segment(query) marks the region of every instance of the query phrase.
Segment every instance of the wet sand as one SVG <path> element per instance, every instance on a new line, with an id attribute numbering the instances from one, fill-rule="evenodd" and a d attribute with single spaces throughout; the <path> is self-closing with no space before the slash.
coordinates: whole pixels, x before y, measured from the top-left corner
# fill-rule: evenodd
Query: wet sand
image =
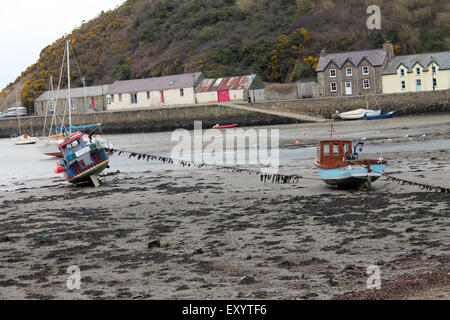
<path id="1" fill-rule="evenodd" d="M 398 185 L 383 178 L 374 183 L 372 192 L 329 189 L 321 181 L 306 180 L 294 185 L 263 184 L 257 176 L 238 174 L 210 169 L 194 169 L 132 173 L 116 173 L 114 168 L 102 177 L 103 185 L 96 190 L 90 187 L 74 188 L 59 178 L 49 179 L 39 185 L 22 182 L 13 190 L 0 193 L 0 299 L 324 299 L 450 299 L 449 255 L 450 243 L 450 195 L 441 193 L 431 193 L 409 186 Z M 404 179 L 450 188 L 450 149 L 384 153 L 389 165 L 388 172 Z M 368 291 L 366 268 L 374 264 L 381 268 L 382 289 Z M 294 173 L 318 178 L 310 159 L 296 168 L 291 162 L 281 168 L 281 173 Z M 81 290 L 69 291 L 66 286 L 68 266 L 77 265 L 81 270 Z M 436 135 L 417 136 L 415 140 L 436 141 L 450 138 L 450 126 L 443 122 Z M 403 140 L 404 133 L 400 124 L 387 136 L 377 140 L 375 144 L 384 145 L 390 139 Z M 161 247 L 148 247 L 151 240 L 159 240 Z"/>

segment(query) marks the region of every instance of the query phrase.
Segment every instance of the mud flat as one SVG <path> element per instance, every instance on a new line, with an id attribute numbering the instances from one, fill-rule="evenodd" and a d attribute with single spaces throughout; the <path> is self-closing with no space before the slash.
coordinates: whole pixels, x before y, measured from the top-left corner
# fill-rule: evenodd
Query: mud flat
<path id="1" fill-rule="evenodd" d="M 330 189 L 321 182 L 306 180 L 294 185 L 263 184 L 257 176 L 224 172 L 211 169 L 187 169 L 126 174 L 110 172 L 103 180 L 102 188 L 75 188 L 58 179 L 49 179 L 37 185 L 24 182 L 13 190 L 0 192 L 0 299 L 327 299 L 450 299 L 449 265 L 450 261 L 450 194 L 428 192 L 409 186 L 398 185 L 384 179 L 377 181 L 372 192 Z M 401 178 L 450 188 L 450 150 L 432 150 L 383 154 L 389 162 L 389 172 Z M 367 290 L 367 266 L 380 266 L 383 287 L 379 290 Z M 68 266 L 78 265 L 81 270 L 81 290 L 69 291 L 66 286 Z M 281 172 L 317 177 L 311 161 L 304 161 L 298 166 L 283 166 Z M 448 138 L 448 132 L 439 135 L 422 137 L 426 141 Z M 148 246 L 152 240 L 159 240 L 159 246 Z"/>

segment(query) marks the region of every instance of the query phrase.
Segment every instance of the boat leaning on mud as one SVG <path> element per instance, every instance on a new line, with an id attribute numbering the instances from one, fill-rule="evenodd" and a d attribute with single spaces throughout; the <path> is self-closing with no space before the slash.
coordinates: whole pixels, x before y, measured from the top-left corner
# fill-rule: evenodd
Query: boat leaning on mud
<path id="1" fill-rule="evenodd" d="M 360 152 L 364 144 L 360 142 L 356 144 L 352 154 L 352 142 L 340 140 L 320 141 L 318 148 L 318 153 L 315 165 L 318 169 L 321 179 L 328 185 L 336 187 L 359 187 L 363 186 L 367 189 L 371 189 L 371 184 L 380 178 L 384 173 L 386 168 L 387 162 L 381 158 L 379 159 L 358 159 L 358 155 L 357 148 L 361 145 Z"/>
<path id="2" fill-rule="evenodd" d="M 109 158 L 104 148 L 100 146 L 99 142 L 93 139 L 84 133 L 76 133 L 65 139 L 63 143 L 58 146 L 63 158 L 55 170 L 55 173 L 63 173 L 67 181 L 76 185 L 81 183 L 91 181 L 96 188 L 100 185 L 97 176 L 109 166 Z"/>

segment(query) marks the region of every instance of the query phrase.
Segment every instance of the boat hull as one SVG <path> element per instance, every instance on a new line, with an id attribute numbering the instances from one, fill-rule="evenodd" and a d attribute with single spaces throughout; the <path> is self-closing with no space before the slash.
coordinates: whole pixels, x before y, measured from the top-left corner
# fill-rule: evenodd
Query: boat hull
<path id="1" fill-rule="evenodd" d="M 358 187 L 368 181 L 374 182 L 378 180 L 384 173 L 386 168 L 386 164 L 375 164 L 370 166 L 370 173 L 366 167 L 354 165 L 350 165 L 342 167 L 330 169 L 318 169 L 321 179 L 327 184 L 331 186 L 338 187 Z"/>
<path id="2" fill-rule="evenodd" d="M 42 139 L 36 144 L 36 148 L 43 154 L 49 156 L 57 157 L 62 158 L 62 154 L 60 150 L 58 148 L 59 143 L 61 143 L 61 140 Z"/>
<path id="3" fill-rule="evenodd" d="M 363 119 L 364 117 L 375 116 L 380 116 L 381 114 L 381 110 L 374 111 L 372 110 L 363 110 L 362 108 L 360 112 L 354 112 L 360 110 L 357 110 L 345 113 L 342 113 L 339 115 L 341 119 L 346 120 L 354 120 Z"/>
<path id="4" fill-rule="evenodd" d="M 391 118 L 395 116 L 395 112 L 391 112 L 383 115 L 366 115 L 365 118 L 367 120 L 371 120 L 384 119 Z"/>
<path id="5" fill-rule="evenodd" d="M 98 175 L 107 168 L 109 164 L 109 160 L 106 160 L 101 163 L 97 165 L 72 178 L 70 178 L 66 171 L 64 174 L 66 178 L 66 179 L 69 183 L 76 184 L 91 181 L 91 176 L 96 176 Z"/>

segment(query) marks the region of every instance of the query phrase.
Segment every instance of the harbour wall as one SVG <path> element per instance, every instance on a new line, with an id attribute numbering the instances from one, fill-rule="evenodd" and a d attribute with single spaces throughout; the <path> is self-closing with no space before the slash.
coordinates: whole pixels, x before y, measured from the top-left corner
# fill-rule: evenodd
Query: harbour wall
<path id="1" fill-rule="evenodd" d="M 450 90 L 442 90 L 433 92 L 418 92 L 391 94 L 369 95 L 367 99 L 370 109 L 378 110 L 381 108 L 383 113 L 394 111 L 400 116 L 404 115 L 434 113 L 450 113 Z M 351 96 L 347 97 L 334 97 L 271 101 L 260 102 L 253 104 L 256 108 L 320 116 L 326 118 L 331 119 L 336 111 L 343 112 L 349 111 L 366 107 L 366 96 Z"/>
<path id="2" fill-rule="evenodd" d="M 251 111 L 235 109 L 224 105 L 212 104 L 208 105 L 197 105 L 177 107 L 168 107 L 157 109 L 134 110 L 110 112 L 100 112 L 85 114 L 73 114 L 72 121 L 74 125 L 80 125 L 98 123 L 102 123 L 102 133 L 109 134 L 136 133 L 169 131 L 183 128 L 191 131 L 194 127 L 194 121 L 203 121 L 203 128 L 211 128 L 217 124 L 232 124 L 237 123 L 241 126 L 257 126 L 299 123 L 299 120 Z M 398 116 L 413 114 L 440 113 L 450 113 L 450 90 L 443 91 L 379 95 L 372 95 L 368 97 L 369 106 L 373 109 L 381 108 L 385 112 L 396 111 Z M 256 103 L 252 105 L 257 108 L 318 116 L 330 119 L 336 111 L 343 112 L 365 107 L 367 99 L 363 96 L 355 97 L 341 97 L 270 101 Z M 44 117 L 33 117 L 21 117 L 22 132 L 38 136 L 42 135 L 45 121 Z M 8 118 L 0 120 L 0 138 L 6 138 L 18 134 L 18 118 Z M 247 102 L 242 105 L 250 106 Z"/>
<path id="3" fill-rule="evenodd" d="M 185 129 L 190 130 L 194 129 L 194 121 L 203 121 L 203 128 L 211 128 L 217 124 L 232 124 L 237 123 L 241 126 L 257 126 L 299 123 L 300 121 L 289 118 L 249 111 L 235 109 L 220 105 L 193 105 L 191 106 L 162 108 L 158 109 L 135 110 L 110 112 L 101 112 L 85 114 L 76 114 L 72 115 L 72 124 L 79 125 L 101 123 L 102 132 L 105 134 L 116 134 L 171 131 L 177 129 Z M 45 121 L 45 117 L 39 116 L 21 117 L 21 121 L 22 133 L 32 134 L 36 136 L 42 136 Z M 0 119 L 0 138 L 6 138 L 12 135 L 18 135 L 18 118 Z M 47 126 L 49 126 L 50 119 L 47 119 Z"/>

